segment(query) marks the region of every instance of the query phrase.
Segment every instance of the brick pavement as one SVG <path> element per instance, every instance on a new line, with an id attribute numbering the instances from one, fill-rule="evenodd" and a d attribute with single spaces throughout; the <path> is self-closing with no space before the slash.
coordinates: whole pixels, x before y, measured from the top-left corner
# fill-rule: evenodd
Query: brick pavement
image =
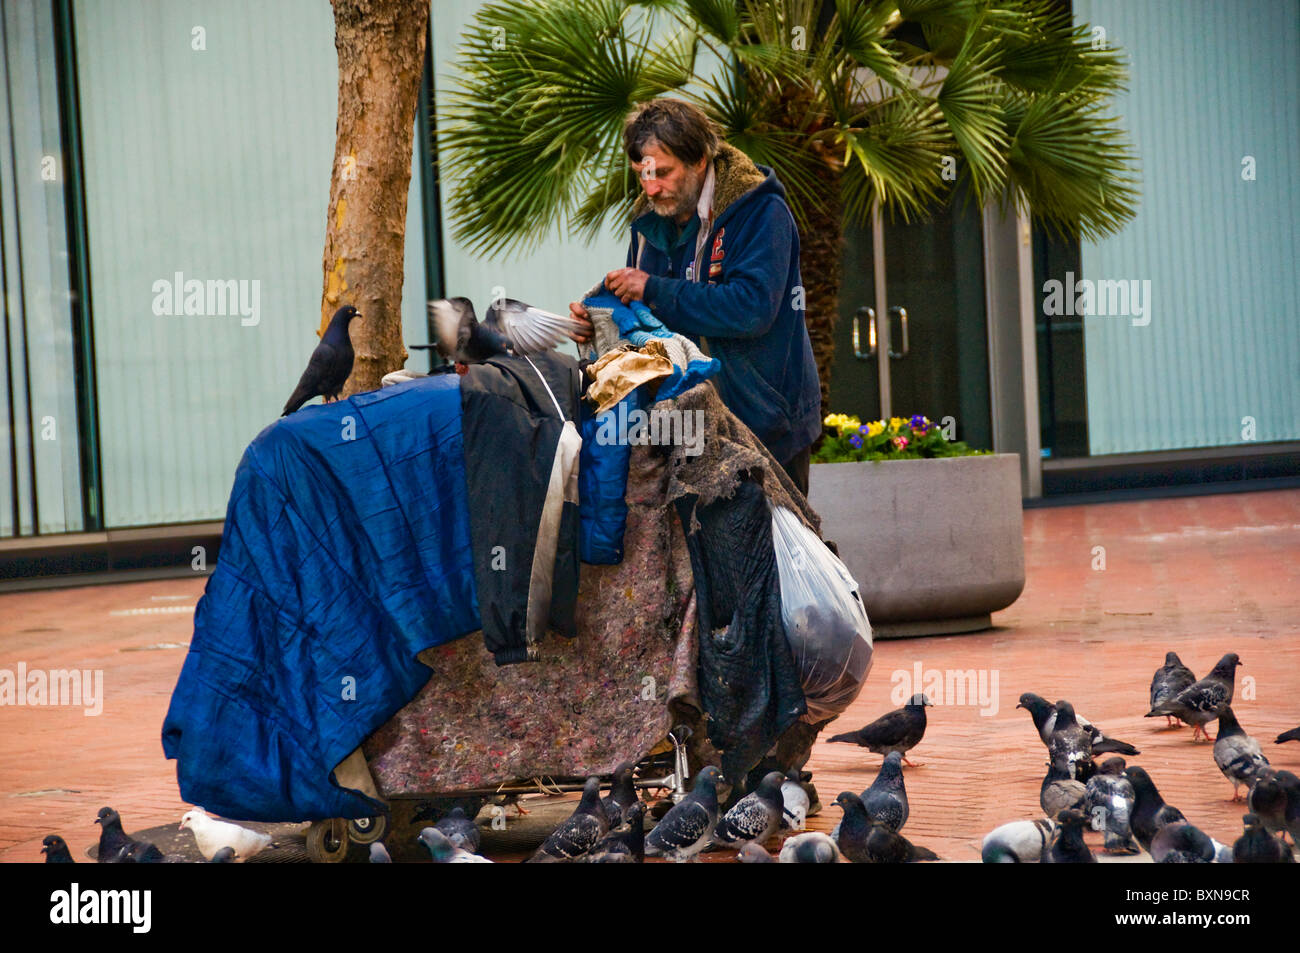
<path id="1" fill-rule="evenodd" d="M 905 834 L 950 860 L 977 860 L 982 835 L 1003 822 L 1036 816 L 1045 755 L 1026 712 L 1014 708 L 1021 692 L 1068 698 L 1090 719 L 1143 750 L 1133 761 L 1147 768 L 1164 796 L 1206 832 L 1229 844 L 1240 832 L 1241 805 L 1227 802 L 1232 790 L 1213 764 L 1210 744 L 1192 744 L 1190 728 L 1164 730 L 1164 719 L 1143 719 L 1151 675 L 1171 648 L 1200 676 L 1226 651 L 1241 655 L 1235 712 L 1275 766 L 1300 772 L 1300 744 L 1273 745 L 1275 735 L 1300 723 L 1300 490 L 1028 510 L 1025 515 L 1027 587 L 1017 603 L 995 616 L 996 629 L 974 635 L 879 641 L 869 685 L 835 730 L 853 729 L 893 707 L 889 695 L 901 672 L 974 670 L 996 685 L 995 705 L 948 699 L 931 711 L 927 736 L 911 756 L 925 766 L 905 770 L 912 811 Z M 103 669 L 105 694 L 102 715 L 88 718 L 79 708 L 0 707 L 0 861 L 37 861 L 43 835 L 61 832 L 78 858 L 96 840 L 95 811 L 112 802 L 131 831 L 176 822 L 186 807 L 177 794 L 174 765 L 163 758 L 158 734 L 191 632 L 191 613 L 205 580 L 195 578 L 0 595 L 0 667 Z M 841 789 L 863 790 L 873 777 L 881 759 L 853 746 L 818 743 L 809 763 L 826 809 L 811 825 L 826 831 L 840 818 L 832 800 Z M 1104 547 L 1105 570 L 1095 569 L 1097 546 Z"/>

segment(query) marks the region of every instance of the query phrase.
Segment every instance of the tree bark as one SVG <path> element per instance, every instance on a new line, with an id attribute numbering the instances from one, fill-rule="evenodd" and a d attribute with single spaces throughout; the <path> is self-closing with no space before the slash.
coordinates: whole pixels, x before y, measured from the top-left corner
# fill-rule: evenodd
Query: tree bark
<path id="1" fill-rule="evenodd" d="M 384 374 L 403 367 L 407 354 L 400 334 L 407 202 L 412 169 L 414 119 L 423 70 L 430 0 L 333 0 L 338 61 L 338 115 L 323 261 L 323 291 L 319 335 L 323 333 L 333 313 L 344 304 L 354 304 L 363 316 L 350 327 L 356 359 L 343 396 L 378 388 Z"/>

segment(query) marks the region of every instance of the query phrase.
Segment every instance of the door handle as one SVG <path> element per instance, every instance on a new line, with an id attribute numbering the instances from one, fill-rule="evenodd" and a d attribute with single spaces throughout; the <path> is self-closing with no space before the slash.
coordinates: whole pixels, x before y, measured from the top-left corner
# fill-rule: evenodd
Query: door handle
<path id="1" fill-rule="evenodd" d="M 852 326 L 852 341 L 854 357 L 860 360 L 866 360 L 874 356 L 877 351 L 877 340 L 874 308 L 864 306 L 858 309 L 854 316 Z M 865 316 L 868 321 L 868 350 L 865 354 L 860 351 L 860 318 Z"/>
<path id="2" fill-rule="evenodd" d="M 908 314 L 906 308 L 899 306 L 894 306 L 888 310 L 891 316 L 896 313 L 899 315 L 901 323 L 901 332 L 902 350 L 897 352 L 891 348 L 889 351 L 890 358 L 896 359 L 900 359 L 907 356 L 910 349 L 908 327 Z"/>

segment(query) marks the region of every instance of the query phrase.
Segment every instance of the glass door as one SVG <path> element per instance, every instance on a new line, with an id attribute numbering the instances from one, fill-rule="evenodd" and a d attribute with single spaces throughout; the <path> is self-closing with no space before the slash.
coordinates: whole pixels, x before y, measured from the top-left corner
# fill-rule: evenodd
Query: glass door
<path id="1" fill-rule="evenodd" d="M 877 218 L 872 227 L 847 229 L 831 392 L 831 411 L 857 415 L 863 420 L 923 414 L 975 448 L 992 449 L 983 241 L 980 209 L 960 191 L 928 221 L 908 224 Z"/>

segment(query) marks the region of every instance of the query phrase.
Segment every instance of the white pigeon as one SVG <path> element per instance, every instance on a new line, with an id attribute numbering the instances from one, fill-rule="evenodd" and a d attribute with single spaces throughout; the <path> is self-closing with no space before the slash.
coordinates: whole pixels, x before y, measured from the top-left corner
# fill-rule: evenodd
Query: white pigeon
<path id="1" fill-rule="evenodd" d="M 425 827 L 416 839 L 428 849 L 434 863 L 494 863 L 489 859 L 461 848 L 455 844 L 442 832 L 433 827 Z"/>
<path id="2" fill-rule="evenodd" d="M 786 780 L 781 784 L 781 791 L 783 802 L 783 813 L 781 827 L 803 832 L 806 826 L 807 813 L 810 805 L 809 795 L 801 784 L 787 776 Z"/>
<path id="3" fill-rule="evenodd" d="M 834 840 L 823 832 L 808 832 L 790 837 L 782 844 L 778 859 L 778 863 L 842 863 L 842 856 Z"/>
<path id="4" fill-rule="evenodd" d="M 1033 821 L 1026 820 L 1007 823 L 995 829 L 984 838 L 981 847 L 981 855 L 984 863 L 1039 863 L 1047 853 L 1056 825 L 1046 818 Z"/>
<path id="5" fill-rule="evenodd" d="M 229 846 L 235 851 L 234 863 L 243 863 L 270 845 L 272 841 L 271 835 L 256 832 L 232 823 L 213 819 L 202 807 L 196 807 L 182 816 L 179 830 L 189 829 L 193 831 L 198 848 L 205 859 L 209 861 L 221 848 Z"/>

